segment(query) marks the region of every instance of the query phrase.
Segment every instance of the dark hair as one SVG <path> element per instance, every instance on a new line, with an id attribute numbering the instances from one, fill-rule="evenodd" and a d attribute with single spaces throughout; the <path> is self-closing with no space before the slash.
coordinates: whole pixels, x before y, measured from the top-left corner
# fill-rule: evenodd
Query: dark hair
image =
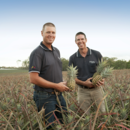
<path id="1" fill-rule="evenodd" d="M 87 39 L 85 33 L 81 32 L 77 32 L 79 33 L 76 33 L 75 38 L 76 41 L 76 36 L 80 35 L 84 35 L 85 39 Z"/>
<path id="2" fill-rule="evenodd" d="M 56 26 L 52 23 L 48 22 L 49 23 L 45 23 L 43 26 L 42 31 L 44 31 L 46 25 L 47 26 L 54 27 Z"/>

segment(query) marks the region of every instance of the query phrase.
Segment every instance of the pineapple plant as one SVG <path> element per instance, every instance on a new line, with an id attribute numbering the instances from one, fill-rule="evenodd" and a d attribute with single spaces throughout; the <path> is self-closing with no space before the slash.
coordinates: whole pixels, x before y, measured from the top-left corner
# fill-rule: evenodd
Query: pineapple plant
<path id="1" fill-rule="evenodd" d="M 78 70 L 76 69 L 77 67 L 78 66 L 74 67 L 73 68 L 73 64 L 70 66 L 68 66 L 67 71 L 67 76 L 68 78 L 67 83 L 67 87 L 68 87 L 72 90 L 74 90 L 75 86 L 75 79 L 77 76 Z"/>
<path id="2" fill-rule="evenodd" d="M 95 72 L 92 78 L 92 81 L 93 85 L 96 85 L 99 80 L 103 80 L 102 79 L 107 77 L 111 75 L 113 70 L 113 68 L 109 66 L 108 67 L 107 61 L 103 61 L 103 60 L 102 58 L 100 63 L 99 61 L 99 65 L 97 67 L 97 72 Z"/>
<path id="3" fill-rule="evenodd" d="M 100 62 L 99 60 L 99 65 L 97 67 L 97 71 L 98 72 L 94 73 L 93 78 L 97 76 L 95 75 L 100 75 L 104 68 L 108 66 L 107 61 L 103 61 L 103 57 Z"/>

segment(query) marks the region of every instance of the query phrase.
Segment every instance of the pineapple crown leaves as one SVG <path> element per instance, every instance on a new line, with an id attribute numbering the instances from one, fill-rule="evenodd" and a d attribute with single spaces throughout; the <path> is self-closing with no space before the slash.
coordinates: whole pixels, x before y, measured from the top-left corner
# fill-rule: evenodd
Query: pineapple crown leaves
<path id="1" fill-rule="evenodd" d="M 105 78 L 111 75 L 113 70 L 113 67 L 108 66 L 105 68 L 104 69 L 101 73 L 102 78 Z"/>
<path id="2" fill-rule="evenodd" d="M 108 67 L 107 61 L 103 61 L 103 57 L 100 62 L 99 60 L 99 65 L 97 67 L 97 71 L 98 72 L 94 73 L 92 83 L 95 84 L 100 80 L 103 78 L 106 78 L 112 74 L 113 68 L 109 66 Z"/>
<path id="3" fill-rule="evenodd" d="M 78 71 L 77 66 L 73 67 L 73 63 L 72 65 L 67 67 L 67 74 L 69 78 L 76 78 L 77 76 Z"/>
<path id="4" fill-rule="evenodd" d="M 104 68 L 108 66 L 107 61 L 104 61 L 102 57 L 101 62 L 99 59 L 99 65 L 97 67 L 97 73 L 101 74 L 101 73 L 104 69 Z"/>

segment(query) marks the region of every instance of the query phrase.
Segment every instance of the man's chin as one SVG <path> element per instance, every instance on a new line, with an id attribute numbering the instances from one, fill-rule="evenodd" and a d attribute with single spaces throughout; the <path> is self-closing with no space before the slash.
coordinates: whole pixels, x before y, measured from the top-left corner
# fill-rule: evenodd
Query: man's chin
<path id="1" fill-rule="evenodd" d="M 50 45 L 54 42 L 49 42 L 46 44 Z"/>
<path id="2" fill-rule="evenodd" d="M 83 47 L 79 47 L 80 51 L 81 50 L 85 49 Z"/>

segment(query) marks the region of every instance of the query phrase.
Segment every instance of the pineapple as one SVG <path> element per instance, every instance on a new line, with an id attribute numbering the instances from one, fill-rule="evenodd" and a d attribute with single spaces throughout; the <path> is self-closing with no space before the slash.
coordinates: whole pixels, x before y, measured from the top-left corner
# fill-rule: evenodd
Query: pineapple
<path id="1" fill-rule="evenodd" d="M 77 67 L 78 66 L 74 67 L 73 68 L 73 64 L 70 66 L 68 66 L 67 71 L 67 75 L 68 79 L 67 81 L 67 85 L 72 91 L 75 87 L 75 79 L 77 76 L 78 70 L 76 69 Z"/>
<path id="2" fill-rule="evenodd" d="M 97 71 L 98 72 L 94 73 L 93 78 L 97 76 L 95 75 L 100 75 L 103 70 L 107 65 L 108 67 L 107 61 L 103 61 L 103 57 L 100 62 L 99 60 L 99 65 L 97 67 Z"/>
<path id="3" fill-rule="evenodd" d="M 102 79 L 107 77 L 111 75 L 113 68 L 108 66 L 107 61 L 103 61 L 103 60 L 102 58 L 100 63 L 99 61 L 99 64 L 97 68 L 97 71 L 98 72 L 94 73 L 92 80 L 93 85 L 97 85 L 96 84 L 99 80 L 103 80 Z"/>

